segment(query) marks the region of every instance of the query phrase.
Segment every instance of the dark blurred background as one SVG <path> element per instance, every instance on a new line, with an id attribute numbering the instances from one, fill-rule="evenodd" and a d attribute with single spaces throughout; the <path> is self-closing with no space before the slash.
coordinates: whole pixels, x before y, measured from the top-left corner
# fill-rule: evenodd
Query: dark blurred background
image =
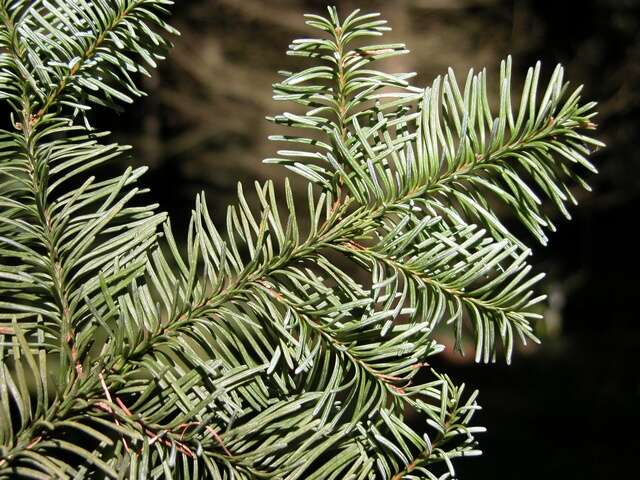
<path id="1" fill-rule="evenodd" d="M 538 58 L 549 75 L 556 62 L 562 62 L 573 85 L 585 84 L 584 97 L 599 101 L 599 137 L 609 145 L 594 157 L 601 174 L 593 180 L 594 193 L 576 192 L 581 202 L 571 223 L 561 220 L 548 248 L 537 248 L 535 266 L 549 274 L 543 287 L 550 296 L 545 321 L 537 326 L 544 338 L 543 346 L 522 350 L 512 365 L 478 366 L 448 354 L 436 366 L 481 392 L 480 401 L 484 408 L 478 420 L 489 429 L 480 439 L 485 456 L 457 463 L 461 479 L 593 479 L 638 478 L 635 455 L 640 446 L 638 438 L 640 387 L 640 328 L 636 313 L 640 270 L 636 226 L 640 204 L 640 0 L 545 1 L 525 0 L 364 0 L 336 2 L 343 13 L 355 8 L 382 12 L 394 29 L 386 40 L 406 42 L 413 53 L 394 61 L 393 69 L 418 72 L 417 84 L 425 85 L 451 65 L 461 77 L 469 67 L 486 67 L 495 74 L 500 59 L 512 53 L 518 79 Z M 152 198 L 171 214 L 176 232 L 184 232 L 196 193 L 204 189 L 214 212 L 220 212 L 235 197 L 235 182 L 282 178 L 285 170 L 260 163 L 277 148 L 265 139 L 274 130 L 263 118 L 285 107 L 271 101 L 271 85 L 278 69 L 300 67 L 283 53 L 291 39 L 308 34 L 301 17 L 303 12 L 321 13 L 327 3 L 313 0 L 179 0 L 172 23 L 183 32 L 169 58 L 145 87 L 150 96 L 108 122 L 119 126 L 115 133 L 121 141 L 135 145 L 135 161 L 151 166 L 146 182 L 152 189 Z"/>

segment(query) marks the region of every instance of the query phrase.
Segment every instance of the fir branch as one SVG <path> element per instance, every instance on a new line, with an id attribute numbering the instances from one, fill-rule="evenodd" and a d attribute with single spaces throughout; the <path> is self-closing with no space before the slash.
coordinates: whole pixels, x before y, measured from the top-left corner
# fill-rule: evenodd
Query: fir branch
<path id="1" fill-rule="evenodd" d="M 327 36 L 294 41 L 288 53 L 320 62 L 300 73 L 284 72 L 285 79 L 274 86 L 276 99 L 294 101 L 308 110 L 302 116 L 284 112 L 272 121 L 312 133 L 275 137 L 295 145 L 276 160 L 309 180 L 306 214 L 311 221 L 308 231 L 300 231 L 299 212 L 288 182 L 282 203 L 271 182 L 255 186 L 260 205 L 252 209 L 239 188 L 237 205 L 228 208 L 224 233 L 214 226 L 203 197 L 197 198 L 183 254 L 166 222 L 161 243 L 155 228 L 165 220 L 152 206 L 131 206 L 141 169 L 99 182 L 85 174 L 123 152 L 121 146 L 101 144 L 102 135 L 72 123 L 92 102 L 111 106 L 141 94 L 128 73 L 146 73 L 143 63 L 153 66 L 169 43 L 152 29 L 175 32 L 161 19 L 169 0 L 2 2 L 0 93 L 13 110 L 15 132 L 0 133 L 0 294 L 0 369 L 0 479 L 8 475 L 43 478 L 47 470 L 62 478 L 79 478 L 100 471 L 107 476 L 211 478 L 436 478 L 439 462 L 452 477 L 454 457 L 478 455 L 471 418 L 478 407 L 475 393 L 467 397 L 448 377 L 432 372 L 434 381 L 416 382 L 427 358 L 443 350 L 432 337 L 439 322 L 453 323 L 460 344 L 466 317 L 475 325 L 476 360 L 494 360 L 500 337 L 509 360 L 515 334 L 532 339 L 533 306 L 543 299 L 530 289 L 539 279 L 525 262 L 530 250 L 501 224 L 486 194 L 501 198 L 541 242 L 552 222 L 543 210 L 538 188 L 567 216 L 571 182 L 585 183 L 573 167 L 593 168 L 585 156 L 601 144 L 581 132 L 592 127 L 593 104 L 580 105 L 578 92 L 566 97 L 561 68 L 556 69 L 540 102 L 537 98 L 539 66 L 529 72 L 517 114 L 510 106 L 510 59 L 501 65 L 499 114 L 490 110 L 484 73 L 469 76 L 461 92 L 452 72 L 423 91 L 408 84 L 412 74 L 390 74 L 369 68 L 373 61 L 407 52 L 403 44 L 357 46 L 358 39 L 382 35 L 389 27 L 375 15 L 355 12 L 342 21 L 332 7 L 327 18 L 310 14 L 306 22 Z M 364 283 L 334 262 L 337 254 L 351 261 L 370 277 Z M 51 358 L 61 361 L 59 385 L 53 389 L 46 368 Z M 404 419 L 412 413 L 425 418 L 428 432 L 420 436 Z"/>

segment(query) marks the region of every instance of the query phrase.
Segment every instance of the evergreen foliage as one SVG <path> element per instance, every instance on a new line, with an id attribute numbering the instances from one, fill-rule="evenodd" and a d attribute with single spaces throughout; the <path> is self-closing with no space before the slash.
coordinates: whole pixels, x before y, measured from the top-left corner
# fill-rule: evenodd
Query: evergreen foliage
<path id="1" fill-rule="evenodd" d="M 308 181 L 307 201 L 297 205 L 288 181 L 281 194 L 272 182 L 254 185 L 261 205 L 250 207 L 239 185 L 237 204 L 228 208 L 224 232 L 215 227 L 203 196 L 197 197 L 184 252 L 174 239 L 167 217 L 139 198 L 146 191 L 137 184 L 145 169 L 127 169 L 115 178 L 97 178 L 101 165 L 122 155 L 126 147 L 108 142 L 108 134 L 93 130 L 86 114 L 95 105 L 115 107 L 143 94 L 134 82 L 163 56 L 175 31 L 164 22 L 170 0 L 0 0 L 0 97 L 12 114 L 0 136 L 0 478 L 21 478 L 406 479 L 455 477 L 453 459 L 478 454 L 475 434 L 484 430 L 473 423 L 477 394 L 430 368 L 427 359 L 443 350 L 434 335 L 440 325 L 450 325 L 458 341 L 473 335 L 477 361 L 510 360 L 516 339 L 537 341 L 531 327 L 543 297 L 532 292 L 541 275 L 531 274 L 526 243 L 497 217 L 509 209 L 542 244 L 554 228 L 549 203 L 568 216 L 567 204 L 576 202 L 570 190 L 593 168 L 586 157 L 601 144 L 584 133 L 593 127 L 594 103 L 580 104 L 579 89 L 571 93 L 558 66 L 544 89 L 540 85 L 540 64 L 528 72 L 518 107 L 512 106 L 510 58 L 500 65 L 498 106 L 492 109 L 484 70 L 459 84 L 452 71 L 423 90 L 408 84 L 412 75 L 376 71 L 377 60 L 408 52 L 403 44 L 369 45 L 365 42 L 389 29 L 376 15 L 356 12 L 341 20 L 332 7 L 327 17 L 307 15 L 307 23 L 320 31 L 318 37 L 293 41 L 288 54 L 303 57 L 312 65 L 300 72 L 286 72 L 274 88 L 276 100 L 297 103 L 293 110 L 270 119 L 290 132 L 273 139 L 288 145 L 269 161 L 284 165 Z"/>

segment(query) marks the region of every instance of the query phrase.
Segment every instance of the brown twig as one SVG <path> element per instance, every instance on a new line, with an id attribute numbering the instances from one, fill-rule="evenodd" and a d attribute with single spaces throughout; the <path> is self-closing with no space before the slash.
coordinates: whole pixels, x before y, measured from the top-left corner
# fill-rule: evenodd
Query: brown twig
<path id="1" fill-rule="evenodd" d="M 230 451 L 226 448 L 222 439 L 218 434 L 212 427 L 208 426 L 205 429 L 212 434 L 217 441 L 228 456 L 231 457 L 233 456 Z"/>
<path id="2" fill-rule="evenodd" d="M 106 396 L 109 402 L 113 404 L 112 398 L 107 386 L 102 372 L 99 372 L 98 377 L 99 375 L 100 382 Z M 115 413 L 111 407 L 107 404 L 103 404 L 114 417 L 116 425 L 120 426 L 120 424 Z M 125 437 L 122 436 L 123 443 L 127 452 L 130 453 L 131 451 L 129 447 Z"/>

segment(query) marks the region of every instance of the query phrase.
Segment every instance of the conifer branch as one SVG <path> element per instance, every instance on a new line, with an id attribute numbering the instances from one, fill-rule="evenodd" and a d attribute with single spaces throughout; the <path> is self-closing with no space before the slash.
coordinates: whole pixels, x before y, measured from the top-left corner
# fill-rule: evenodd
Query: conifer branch
<path id="1" fill-rule="evenodd" d="M 594 171 L 586 156 L 602 144 L 583 133 L 593 128 L 594 104 L 580 105 L 578 92 L 569 95 L 559 66 L 538 101 L 539 65 L 529 71 L 517 112 L 511 106 L 511 59 L 501 63 L 499 113 L 489 107 L 485 73 L 470 75 L 461 89 L 452 71 L 424 91 L 407 83 L 413 73 L 385 73 L 372 67 L 377 60 L 408 52 L 403 44 L 367 45 L 358 41 L 382 35 L 389 27 L 375 15 L 356 12 L 341 20 L 333 7 L 326 18 L 309 14 L 306 22 L 326 36 L 293 41 L 289 53 L 318 63 L 301 72 L 283 72 L 285 79 L 274 86 L 275 99 L 299 103 L 307 113 L 275 115 L 271 120 L 296 132 L 273 138 L 293 146 L 273 159 L 308 180 L 306 212 L 302 212 L 287 181 L 282 201 L 271 182 L 256 186 L 259 207 L 250 207 L 240 186 L 237 204 L 228 208 L 225 231 L 216 227 L 202 195 L 197 198 L 183 253 L 157 206 L 131 204 L 144 190 L 134 186 L 145 169 L 127 169 L 122 175 L 100 181 L 89 175 L 94 168 L 123 153 L 124 147 L 102 143 L 105 136 L 92 130 L 83 114 L 95 103 L 114 107 L 142 94 L 130 76 L 154 66 L 170 43 L 158 32 L 176 33 L 162 18 L 171 2 L 166 0 L 52 1 L 1 0 L 0 96 L 12 110 L 12 129 L 0 134 L 0 477 L 77 478 L 98 474 L 109 477 L 252 478 L 439 478 L 455 475 L 452 459 L 479 454 L 474 435 L 484 430 L 473 425 L 477 397 L 428 367 L 426 360 L 444 349 L 433 337 L 439 323 L 453 324 L 459 346 L 472 324 L 477 362 L 495 360 L 501 344 L 508 362 L 517 337 L 533 339 L 534 306 L 544 299 L 532 290 L 542 275 L 531 275 L 526 243 L 509 232 L 499 219 L 488 197 L 498 197 L 542 243 L 554 225 L 542 202 L 545 197 L 567 216 L 573 183 L 586 185 L 578 168 Z M 413 429 L 405 418 L 414 413 L 425 419 L 424 434 Z M 53 383 L 49 373 L 52 360 L 59 365 L 59 379 Z M 301 213 L 311 221 L 308 230 L 301 231 Z"/>

